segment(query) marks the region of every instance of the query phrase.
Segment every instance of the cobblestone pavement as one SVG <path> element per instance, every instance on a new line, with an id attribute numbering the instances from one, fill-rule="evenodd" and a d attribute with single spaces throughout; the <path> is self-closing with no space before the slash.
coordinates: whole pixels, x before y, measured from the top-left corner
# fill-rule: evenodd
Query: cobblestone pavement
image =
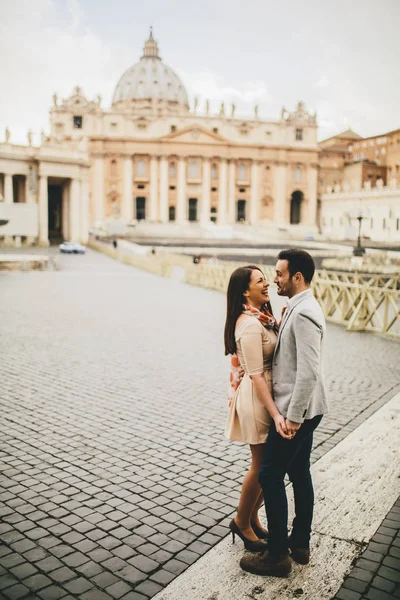
<path id="1" fill-rule="evenodd" d="M 392 600 L 400 597 L 400 499 L 398 499 L 380 526 L 361 556 L 337 593 L 333 600 Z"/>
<path id="2" fill-rule="evenodd" d="M 153 596 L 225 535 L 229 518 L 237 503 L 240 484 L 248 462 L 248 449 L 226 441 L 222 434 L 225 420 L 228 361 L 223 355 L 224 295 L 147 274 L 91 251 L 84 256 L 62 256 L 60 271 L 0 274 L 1 431 L 0 460 L 0 598 L 105 600 L 109 599 L 142 600 Z M 368 333 L 347 333 L 339 326 L 328 326 L 326 370 L 332 409 L 317 431 L 313 459 L 326 452 L 393 395 L 400 382 L 400 344 Z"/>

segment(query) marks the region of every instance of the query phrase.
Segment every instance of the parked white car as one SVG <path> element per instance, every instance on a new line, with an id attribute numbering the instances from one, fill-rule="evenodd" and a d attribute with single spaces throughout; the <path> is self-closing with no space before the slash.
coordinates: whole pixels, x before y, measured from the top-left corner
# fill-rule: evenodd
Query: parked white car
<path id="1" fill-rule="evenodd" d="M 68 241 L 67 241 L 60 244 L 59 248 L 62 253 L 71 253 L 84 254 L 86 250 L 86 247 L 76 242 Z"/>

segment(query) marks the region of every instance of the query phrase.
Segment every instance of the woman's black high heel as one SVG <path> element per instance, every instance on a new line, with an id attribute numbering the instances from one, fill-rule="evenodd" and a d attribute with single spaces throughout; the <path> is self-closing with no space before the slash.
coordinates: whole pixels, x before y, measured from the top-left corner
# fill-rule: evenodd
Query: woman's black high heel
<path id="1" fill-rule="evenodd" d="M 231 530 L 232 534 L 233 544 L 235 540 L 235 534 L 237 534 L 244 543 L 245 549 L 251 552 L 262 552 L 267 549 L 267 545 L 265 541 L 260 539 L 256 541 L 252 541 L 245 537 L 240 529 L 237 525 L 233 518 L 229 525 L 229 529 Z"/>
<path id="2" fill-rule="evenodd" d="M 252 528 L 254 532 L 260 540 L 267 540 L 269 536 L 269 531 L 261 527 L 258 527 L 255 523 L 251 521 L 251 528 Z"/>

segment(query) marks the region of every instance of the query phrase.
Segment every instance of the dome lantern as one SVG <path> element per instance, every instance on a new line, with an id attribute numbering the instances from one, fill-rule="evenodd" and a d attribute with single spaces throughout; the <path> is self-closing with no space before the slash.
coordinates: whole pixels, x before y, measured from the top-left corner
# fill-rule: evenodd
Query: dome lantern
<path id="1" fill-rule="evenodd" d="M 150 34 L 148 39 L 145 43 L 143 49 L 143 54 L 141 58 L 148 58 L 148 57 L 161 59 L 159 55 L 159 49 L 156 41 L 153 36 L 152 26 L 151 28 L 150 26 Z"/>

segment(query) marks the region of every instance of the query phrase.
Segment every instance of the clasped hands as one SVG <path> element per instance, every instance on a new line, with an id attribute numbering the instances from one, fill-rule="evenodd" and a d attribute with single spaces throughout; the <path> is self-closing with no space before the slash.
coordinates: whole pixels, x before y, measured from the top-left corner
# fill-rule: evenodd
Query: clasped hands
<path id="1" fill-rule="evenodd" d="M 301 423 L 297 423 L 284 418 L 280 413 L 274 419 L 275 424 L 277 431 L 283 438 L 288 439 L 293 439 L 297 432 L 301 426 Z"/>

